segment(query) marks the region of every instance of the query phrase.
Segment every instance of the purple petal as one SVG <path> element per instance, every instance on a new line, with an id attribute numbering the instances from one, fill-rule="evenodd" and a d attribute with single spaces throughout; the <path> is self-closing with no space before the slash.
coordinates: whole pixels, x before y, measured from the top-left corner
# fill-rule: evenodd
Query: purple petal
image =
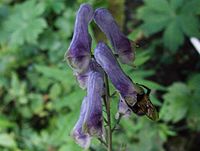
<path id="1" fill-rule="evenodd" d="M 95 49 L 95 58 L 98 64 L 100 64 L 109 77 L 112 83 L 119 92 L 121 96 L 125 101 L 127 103 L 131 106 L 133 106 L 137 101 L 137 94 L 139 93 L 143 93 L 143 90 L 142 90 L 131 81 L 130 79 L 122 70 L 116 59 L 109 48 L 105 43 L 101 42 L 100 42 Z"/>
<path id="2" fill-rule="evenodd" d="M 84 148 L 88 148 L 89 147 L 91 138 L 89 134 L 84 132 L 82 126 L 83 128 L 83 123 L 87 108 L 87 97 L 85 97 L 82 103 L 81 108 L 80 114 L 79 118 L 72 131 L 72 135 L 76 142 L 78 144 L 82 147 Z"/>
<path id="3" fill-rule="evenodd" d="M 82 4 L 79 9 L 76 16 L 76 20 L 74 30 L 73 38 L 68 49 L 67 53 L 65 54 L 65 58 L 68 60 L 69 64 L 75 72 L 81 73 L 86 71 L 88 68 L 91 56 L 90 57 L 91 43 L 91 37 L 88 31 L 88 25 L 92 19 L 93 17 L 93 11 L 92 7 L 88 4 Z"/>
<path id="4" fill-rule="evenodd" d="M 85 73 L 74 73 L 74 75 L 75 75 L 80 87 L 83 89 L 86 89 L 87 87 L 88 74 L 90 73 L 87 72 Z"/>
<path id="5" fill-rule="evenodd" d="M 102 102 L 101 98 L 103 91 L 103 78 L 101 73 L 97 72 L 92 72 L 92 70 L 89 74 L 88 82 L 87 93 L 88 106 L 84 121 L 84 131 L 88 133 L 92 136 L 102 137 L 103 133 L 103 125 L 102 106 Z"/>
<path id="6" fill-rule="evenodd" d="M 103 75 L 104 72 L 100 65 L 97 63 L 95 59 L 92 59 L 90 62 L 89 67 L 89 71 L 93 71 L 98 72 Z"/>
<path id="7" fill-rule="evenodd" d="M 129 107 L 127 105 L 121 97 L 119 100 L 118 107 L 118 111 L 116 117 L 117 120 L 120 114 L 125 117 L 129 117 L 131 115 L 131 111 Z"/>
<path id="8" fill-rule="evenodd" d="M 76 78 L 79 83 L 79 85 L 82 89 L 86 89 L 87 87 L 88 80 L 89 74 L 92 70 L 93 73 L 93 71 L 100 72 L 102 74 L 103 74 L 103 70 L 99 64 L 93 59 L 91 59 L 90 62 L 89 67 L 87 71 L 83 73 L 79 73 L 75 72 L 74 74 L 76 77 Z"/>
<path id="9" fill-rule="evenodd" d="M 119 56 L 119 58 L 121 62 L 126 64 L 133 65 L 133 62 L 135 57 L 133 44 L 120 30 L 118 26 L 110 12 L 107 9 L 103 8 L 99 8 L 95 10 L 94 16 L 94 20 L 99 27 L 106 35 L 109 40 L 110 40 L 113 47 L 115 51 Z"/>

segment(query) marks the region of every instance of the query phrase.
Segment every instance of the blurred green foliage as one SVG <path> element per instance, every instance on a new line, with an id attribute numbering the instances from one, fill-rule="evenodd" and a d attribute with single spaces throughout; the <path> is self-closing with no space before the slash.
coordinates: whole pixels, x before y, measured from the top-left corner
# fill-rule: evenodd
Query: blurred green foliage
<path id="1" fill-rule="evenodd" d="M 107 1 L 103 0 L 97 2 L 93 0 L 83 1 L 85 0 L 26 0 L 1 0 L 0 5 L 0 101 L 0 150 L 5 151 L 81 151 L 80 147 L 76 145 L 70 135 L 70 132 L 79 116 L 80 105 L 85 92 L 79 88 L 70 68 L 66 64 L 63 60 L 64 54 L 69 44 L 73 33 L 73 29 L 76 11 L 81 3 L 86 2 L 91 4 L 95 7 L 108 6 Z M 178 54 L 181 46 L 183 48 L 191 36 L 200 37 L 199 28 L 199 11 L 200 5 L 198 0 L 145 0 L 137 9 L 136 14 L 138 21 L 142 21 L 138 26 L 130 27 L 135 29 L 129 33 L 129 38 L 133 40 L 138 40 L 139 35 L 143 34 L 151 40 L 143 47 L 138 48 L 135 61 L 136 69 L 122 65 L 122 67 L 129 76 L 136 82 L 144 84 L 151 88 L 153 92 L 151 96 L 153 103 L 157 105 L 160 110 L 160 120 L 156 123 L 150 121 L 145 117 L 137 117 L 133 115 L 128 119 L 122 119 L 119 130 L 114 133 L 114 150 L 126 148 L 131 151 L 135 150 L 140 151 L 165 151 L 164 144 L 170 140 L 168 138 L 178 135 L 178 128 L 177 124 L 183 123 L 187 130 L 197 132 L 200 130 L 200 88 L 199 84 L 200 78 L 200 74 L 188 69 L 184 70 L 185 80 L 177 80 L 170 76 L 169 69 L 166 73 L 166 77 L 162 79 L 153 78 L 159 73 L 160 68 L 163 64 L 169 64 L 169 56 Z M 90 150 L 100 151 L 104 150 L 103 146 L 94 138 Z M 113 124 L 115 114 L 117 110 L 117 96 L 112 100 L 112 108 Z M 174 57 L 170 57 L 172 65 L 179 64 L 179 60 Z M 190 54 L 185 53 L 189 61 L 193 59 Z M 188 51 L 196 52 L 190 44 Z M 157 54 L 158 48 L 163 52 L 163 55 Z M 171 78 L 171 82 L 166 84 L 166 78 Z M 95 35 L 91 26 L 90 28 L 91 35 Z M 95 41 L 93 41 L 93 49 L 95 46 Z M 133 21 L 128 19 L 128 23 Z M 198 66 L 194 69 L 200 69 Z M 168 58 L 163 56 L 168 55 Z"/>
<path id="2" fill-rule="evenodd" d="M 184 42 L 185 36 L 190 37 L 195 37 L 200 38 L 199 24 L 200 24 L 198 17 L 200 14 L 199 7 L 200 9 L 200 1 L 198 0 L 189 0 L 191 1 L 185 0 L 145 0 L 145 5 L 142 7 L 138 9 L 138 18 L 144 21 L 144 25 L 143 23 L 140 28 L 143 30 L 146 35 L 152 35 L 163 30 L 163 34 L 162 39 L 165 47 L 172 51 L 176 51 L 180 45 L 181 46 Z"/>

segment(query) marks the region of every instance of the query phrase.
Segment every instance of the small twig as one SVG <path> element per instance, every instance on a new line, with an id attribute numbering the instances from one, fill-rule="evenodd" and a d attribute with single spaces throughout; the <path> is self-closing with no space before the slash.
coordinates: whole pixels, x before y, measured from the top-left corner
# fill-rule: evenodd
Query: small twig
<path id="1" fill-rule="evenodd" d="M 106 113 L 106 110 L 102 109 L 104 110 L 102 111 Z"/>
<path id="2" fill-rule="evenodd" d="M 107 125 L 108 123 L 108 122 L 106 118 L 104 116 L 104 120 Z"/>
<path id="3" fill-rule="evenodd" d="M 113 134 L 114 130 L 116 130 L 117 125 L 119 125 L 122 115 L 123 114 L 119 114 L 119 116 L 113 128 L 112 127 L 112 132 Z"/>
<path id="4" fill-rule="evenodd" d="M 108 146 L 104 140 L 100 138 L 97 139 L 107 148 Z"/>

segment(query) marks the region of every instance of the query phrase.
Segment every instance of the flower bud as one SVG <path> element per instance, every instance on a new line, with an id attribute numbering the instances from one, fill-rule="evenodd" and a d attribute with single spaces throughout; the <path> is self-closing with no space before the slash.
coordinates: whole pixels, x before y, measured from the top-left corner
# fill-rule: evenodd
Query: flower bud
<path id="1" fill-rule="evenodd" d="M 92 19 L 93 17 L 93 11 L 92 7 L 88 4 L 82 4 L 79 9 L 77 13 L 76 18 L 75 24 L 73 37 L 67 52 L 66 51 L 65 57 L 69 64 L 75 72 L 80 73 L 81 73 L 85 72 L 88 68 L 91 56 L 90 54 L 91 46 L 91 42 L 92 40 L 90 35 L 88 31 L 88 25 Z"/>
<path id="2" fill-rule="evenodd" d="M 89 134 L 84 132 L 83 129 L 83 123 L 87 108 L 87 98 L 86 96 L 83 100 L 81 107 L 80 115 L 79 118 L 72 131 L 72 135 L 76 142 L 78 144 L 82 147 L 84 148 L 88 148 L 89 147 L 91 138 Z"/>
<path id="3" fill-rule="evenodd" d="M 106 44 L 102 42 L 100 42 L 95 49 L 95 58 L 98 64 L 102 65 L 101 66 L 107 74 L 113 84 L 120 94 L 122 99 L 124 99 L 126 103 L 132 106 L 137 102 L 137 94 L 143 93 L 143 90 L 131 81 L 131 80 L 122 70 L 116 59 L 112 53 L 112 52 Z"/>
<path id="4" fill-rule="evenodd" d="M 94 20 L 101 30 L 105 33 L 107 37 L 110 41 L 112 45 L 114 50 L 119 56 L 120 61 L 125 64 L 133 65 L 133 62 L 135 57 L 134 50 L 134 46 L 133 42 L 128 39 L 120 30 L 118 26 L 110 12 L 107 9 L 103 8 L 97 8 L 94 14 Z"/>
<path id="5" fill-rule="evenodd" d="M 87 91 L 87 97 L 88 105 L 86 114 L 84 120 L 84 128 L 83 126 L 84 132 L 88 133 L 92 136 L 102 137 L 103 133 L 103 123 L 102 106 L 102 102 L 101 97 L 103 93 L 103 76 L 98 72 L 92 72 L 92 70 L 89 74 L 88 80 Z"/>

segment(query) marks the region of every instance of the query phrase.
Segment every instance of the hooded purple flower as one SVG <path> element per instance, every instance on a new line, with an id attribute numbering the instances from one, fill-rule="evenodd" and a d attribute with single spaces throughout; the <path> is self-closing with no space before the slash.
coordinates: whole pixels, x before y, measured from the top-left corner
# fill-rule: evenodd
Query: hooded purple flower
<path id="1" fill-rule="evenodd" d="M 83 126 L 84 132 L 88 133 L 92 136 L 102 137 L 103 133 L 103 123 L 102 106 L 102 102 L 101 97 L 103 93 L 103 77 L 101 73 L 97 72 L 94 71 L 93 73 L 92 70 L 89 74 L 88 80 L 87 91 L 87 98 L 88 104 L 86 114 L 84 120 L 84 124 Z"/>
<path id="2" fill-rule="evenodd" d="M 125 64 L 133 65 L 134 57 L 135 57 L 133 45 L 133 42 L 128 39 L 120 30 L 118 26 L 110 12 L 107 9 L 103 8 L 97 8 L 94 14 L 94 20 L 99 27 L 106 35 L 109 40 L 110 40 L 113 47 L 115 51 L 119 56 L 120 61 Z"/>
<path id="3" fill-rule="evenodd" d="M 83 124 L 84 118 L 86 114 L 87 108 L 87 97 L 85 97 L 82 103 L 81 108 L 80 114 L 79 118 L 72 131 L 72 135 L 76 142 L 78 144 L 82 147 L 84 148 L 88 148 L 89 147 L 91 138 L 89 134 L 84 132 L 83 129 Z"/>
<path id="4" fill-rule="evenodd" d="M 100 72 L 102 74 L 103 74 L 103 70 L 97 62 L 93 59 L 91 59 L 89 65 L 89 67 L 87 71 L 83 73 L 74 73 L 78 82 L 79 82 L 79 86 L 83 89 L 87 88 L 87 85 L 88 81 L 87 83 L 89 75 L 89 74 L 92 70 L 93 73 L 93 71 Z"/>
<path id="5" fill-rule="evenodd" d="M 143 90 L 131 81 L 131 80 L 122 70 L 116 59 L 112 53 L 112 52 L 106 44 L 102 42 L 100 42 L 95 49 L 95 58 L 96 60 L 101 66 L 107 74 L 115 87 L 119 92 L 121 96 L 121 98 L 125 100 L 125 101 L 128 105 L 133 106 L 137 101 L 137 94 L 143 93 Z"/>
<path id="6" fill-rule="evenodd" d="M 93 17 L 93 11 L 92 7 L 88 4 L 82 4 L 79 9 L 76 16 L 76 20 L 74 30 L 73 38 L 68 49 L 68 50 L 65 55 L 65 58 L 68 60 L 69 64 L 75 72 L 81 73 L 85 72 L 88 68 L 91 56 L 90 54 L 91 46 L 91 37 L 89 34 L 88 29 L 88 25 L 92 19 Z"/>

